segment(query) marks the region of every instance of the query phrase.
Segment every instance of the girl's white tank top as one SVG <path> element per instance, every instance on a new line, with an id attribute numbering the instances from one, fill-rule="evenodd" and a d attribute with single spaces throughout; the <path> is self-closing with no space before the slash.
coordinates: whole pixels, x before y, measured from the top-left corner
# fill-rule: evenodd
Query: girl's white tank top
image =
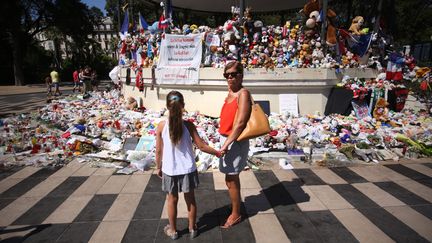
<path id="1" fill-rule="evenodd" d="M 192 140 L 189 131 L 183 121 L 183 133 L 180 142 L 176 145 L 172 144 L 169 134 L 169 124 L 167 120 L 162 132 L 163 145 L 162 166 L 162 172 L 170 176 L 188 174 L 196 170 L 196 166 L 194 157 L 194 153 L 192 145 Z"/>

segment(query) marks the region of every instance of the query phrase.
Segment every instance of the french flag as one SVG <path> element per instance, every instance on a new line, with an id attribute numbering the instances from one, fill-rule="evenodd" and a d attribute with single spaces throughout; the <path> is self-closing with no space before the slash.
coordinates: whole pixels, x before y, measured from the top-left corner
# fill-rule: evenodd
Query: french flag
<path id="1" fill-rule="evenodd" d="M 123 22 L 120 30 L 120 34 L 121 40 L 123 40 L 128 32 L 129 24 L 128 10 L 126 10 Z"/>
<path id="2" fill-rule="evenodd" d="M 169 24 L 168 22 L 170 22 L 166 19 L 165 18 L 164 14 L 163 13 L 160 17 L 158 24 L 158 28 L 160 29 L 164 29 L 168 28 Z"/>
<path id="3" fill-rule="evenodd" d="M 343 29 L 339 29 L 339 34 L 347 41 L 349 48 L 350 46 L 349 50 L 353 53 L 356 54 L 361 57 L 366 54 L 367 50 L 369 49 L 372 38 L 372 34 L 366 34 L 358 36 L 353 35 L 347 31 Z"/>
<path id="4" fill-rule="evenodd" d="M 403 56 L 395 52 L 394 52 L 389 55 L 389 59 L 387 64 L 386 75 L 386 80 L 395 81 L 400 81 L 403 79 L 402 68 L 402 67 L 405 62 L 405 60 Z"/>
<path id="5" fill-rule="evenodd" d="M 148 25 L 147 23 L 141 14 L 140 12 L 139 15 L 139 24 L 140 32 L 143 33 L 144 31 L 144 30 L 148 29 Z"/>

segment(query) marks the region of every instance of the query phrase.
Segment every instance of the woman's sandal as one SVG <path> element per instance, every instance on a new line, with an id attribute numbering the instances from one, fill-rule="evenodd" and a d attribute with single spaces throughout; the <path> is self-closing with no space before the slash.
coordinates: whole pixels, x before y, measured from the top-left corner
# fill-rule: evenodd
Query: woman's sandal
<path id="1" fill-rule="evenodd" d="M 164 233 L 173 240 L 179 239 L 178 238 L 178 234 L 175 230 L 174 232 L 172 231 L 171 230 L 170 225 L 166 225 L 164 228 Z"/>
<path id="2" fill-rule="evenodd" d="M 236 224 L 240 223 L 241 221 L 241 217 L 240 215 L 237 219 L 230 221 L 229 222 L 229 217 L 223 226 L 220 227 L 224 229 L 228 229 L 230 228 Z"/>

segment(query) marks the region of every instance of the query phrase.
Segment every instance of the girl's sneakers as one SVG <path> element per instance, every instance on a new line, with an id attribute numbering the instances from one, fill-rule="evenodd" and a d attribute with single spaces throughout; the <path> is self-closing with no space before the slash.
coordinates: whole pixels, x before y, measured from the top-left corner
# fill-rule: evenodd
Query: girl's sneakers
<path id="1" fill-rule="evenodd" d="M 167 236 L 173 240 L 179 239 L 178 238 L 178 233 L 176 231 L 172 231 L 170 227 L 170 225 L 166 225 L 164 228 L 164 232 Z"/>
<path id="2" fill-rule="evenodd" d="M 190 237 L 190 239 L 194 239 L 198 234 L 198 229 L 197 228 L 195 229 L 189 229 Z"/>
<path id="3" fill-rule="evenodd" d="M 174 240 L 178 239 L 178 232 L 175 232 L 171 230 L 170 225 L 166 225 L 164 228 L 164 232 L 167 236 L 173 240 Z M 194 229 L 189 229 L 190 237 L 190 239 L 194 239 L 198 234 L 198 229 L 196 228 Z"/>

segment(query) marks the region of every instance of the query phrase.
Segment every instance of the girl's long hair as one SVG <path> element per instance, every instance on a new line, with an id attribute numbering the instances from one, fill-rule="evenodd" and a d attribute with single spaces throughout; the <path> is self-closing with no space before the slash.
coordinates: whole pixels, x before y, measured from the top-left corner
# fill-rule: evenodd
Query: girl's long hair
<path id="1" fill-rule="evenodd" d="M 180 92 L 176 91 L 172 91 L 167 94 L 166 104 L 167 108 L 169 111 L 169 119 L 168 117 L 169 125 L 169 132 L 170 138 L 172 143 L 176 145 L 180 142 L 183 132 L 183 119 L 182 119 L 184 104 L 184 100 L 183 96 Z"/>

